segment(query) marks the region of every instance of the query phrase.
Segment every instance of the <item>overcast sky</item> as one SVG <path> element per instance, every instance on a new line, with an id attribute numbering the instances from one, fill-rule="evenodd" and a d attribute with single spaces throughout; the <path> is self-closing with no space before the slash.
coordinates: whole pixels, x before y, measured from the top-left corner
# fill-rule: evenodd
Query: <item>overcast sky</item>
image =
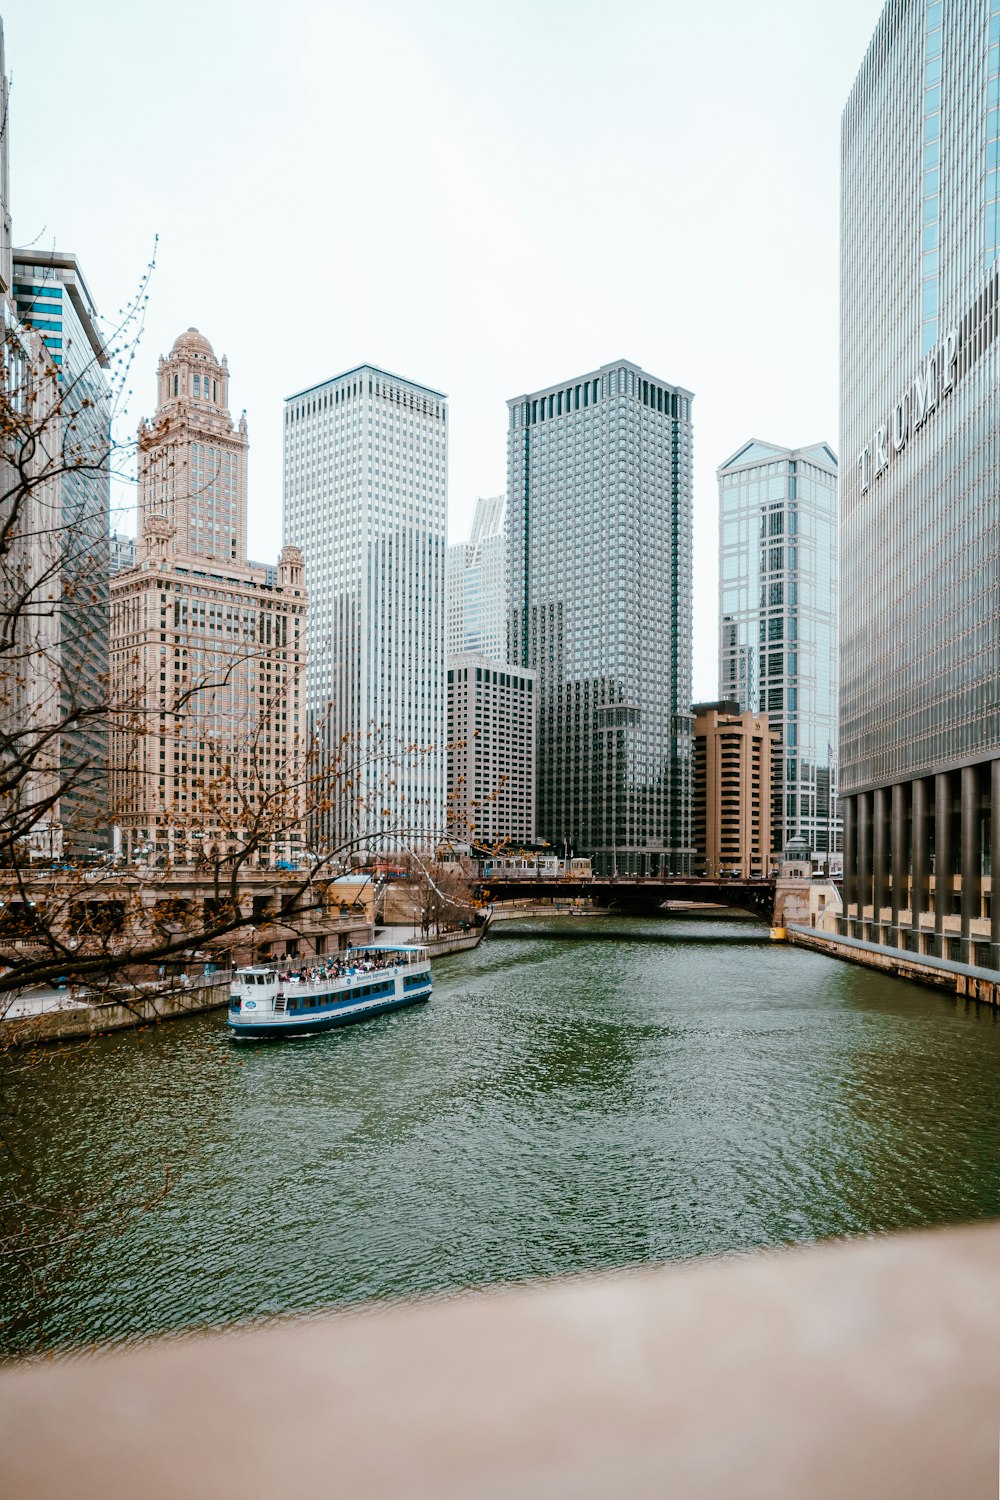
<path id="1" fill-rule="evenodd" d="M 826 440 L 837 446 L 837 222 L 840 113 L 881 8 L 881 0 L 759 0 L 699 4 L 686 0 L 381 0 L 285 0 L 279 5 L 249 0 L 11 0 L 3 7 L 11 97 L 11 190 L 15 243 L 75 250 L 100 309 L 110 315 L 134 292 L 158 234 L 157 264 L 131 404 L 131 425 L 154 408 L 156 358 L 192 323 L 230 360 L 233 416 L 246 407 L 250 431 L 250 544 L 253 557 L 272 558 L 280 546 L 282 398 L 364 360 L 446 391 L 450 398 L 450 537 L 465 536 L 475 497 L 505 487 L 506 399 L 623 357 L 695 392 L 695 699 L 716 695 L 716 467 L 751 435 L 791 446 Z"/>

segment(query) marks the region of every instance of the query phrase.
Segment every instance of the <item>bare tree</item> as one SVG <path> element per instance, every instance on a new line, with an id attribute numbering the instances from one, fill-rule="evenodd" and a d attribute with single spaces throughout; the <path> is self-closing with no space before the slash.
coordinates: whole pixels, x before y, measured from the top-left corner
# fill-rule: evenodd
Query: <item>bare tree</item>
<path id="1" fill-rule="evenodd" d="M 0 1009 L 29 988 L 69 979 L 89 988 L 119 986 L 125 977 L 178 964 L 209 947 L 246 945 L 259 917 L 249 885 L 261 870 L 282 868 L 278 915 L 288 932 L 305 931 L 329 879 L 372 850 L 410 849 L 417 840 L 428 853 L 440 831 L 426 828 L 426 809 L 408 804 L 400 788 L 435 747 L 393 742 L 375 725 L 363 735 L 338 736 L 332 723 L 283 740 L 284 753 L 276 758 L 277 724 L 287 703 L 278 687 L 262 689 L 247 720 L 219 739 L 203 731 L 197 763 L 186 767 L 184 810 L 167 807 L 154 843 L 133 845 L 124 861 L 107 849 L 107 824 L 141 802 L 158 775 L 147 747 L 182 741 L 193 723 L 207 723 L 239 673 L 262 662 L 265 651 L 253 627 L 235 632 L 196 669 L 163 673 L 151 697 L 138 648 L 112 672 L 107 660 L 85 694 L 66 673 L 66 631 L 94 655 L 108 635 L 107 561 L 86 529 L 66 517 L 65 492 L 86 475 L 132 482 L 137 443 L 117 437 L 147 300 L 151 266 L 103 349 L 72 379 L 54 366 L 38 335 L 11 319 L 5 330 L 0 392 Z M 91 812 L 89 841 L 62 839 L 60 812 L 70 799 Z M 101 363 L 109 370 L 105 413 L 93 421 L 97 370 Z M 108 803 L 106 761 L 88 747 L 111 741 L 115 769 Z M 138 442 L 155 443 L 162 434 L 144 426 Z"/>

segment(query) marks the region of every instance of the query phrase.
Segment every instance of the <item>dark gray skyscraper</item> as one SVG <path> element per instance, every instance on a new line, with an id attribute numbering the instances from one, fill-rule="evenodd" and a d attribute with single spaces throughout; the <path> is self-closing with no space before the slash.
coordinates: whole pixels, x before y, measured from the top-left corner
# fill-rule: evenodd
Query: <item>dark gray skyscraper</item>
<path id="1" fill-rule="evenodd" d="M 842 132 L 841 306 L 842 549 L 840 786 L 843 794 L 845 931 L 854 938 L 1000 970 L 1000 901 L 992 887 L 1000 868 L 1000 512 L 1000 0 L 888 0 L 844 111 Z"/>
<path id="2" fill-rule="evenodd" d="M 508 402 L 508 576 L 511 661 L 538 671 L 537 826 L 539 837 L 593 858 L 596 871 L 630 873 L 689 872 L 691 865 L 692 393 L 622 361 Z"/>

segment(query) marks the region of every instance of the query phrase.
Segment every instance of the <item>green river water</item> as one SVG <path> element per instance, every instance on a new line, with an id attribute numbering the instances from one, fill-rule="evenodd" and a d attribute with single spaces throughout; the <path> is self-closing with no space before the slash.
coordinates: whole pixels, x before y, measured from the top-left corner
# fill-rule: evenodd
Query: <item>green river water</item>
<path id="1" fill-rule="evenodd" d="M 2 1273 L 2 1352 L 10 1354 L 247 1321 L 372 1299 L 441 1293 L 493 1283 L 1000 1214 L 1000 1026 L 994 1012 L 768 939 L 756 924 L 592 918 L 498 926 L 477 950 L 435 962 L 431 1004 L 312 1039 L 256 1045 L 230 1043 L 222 1012 L 68 1048 L 5 1079 L 3 1131 L 14 1152 L 0 1157 L 0 1189 L 6 1216 L 24 1229 Z"/>

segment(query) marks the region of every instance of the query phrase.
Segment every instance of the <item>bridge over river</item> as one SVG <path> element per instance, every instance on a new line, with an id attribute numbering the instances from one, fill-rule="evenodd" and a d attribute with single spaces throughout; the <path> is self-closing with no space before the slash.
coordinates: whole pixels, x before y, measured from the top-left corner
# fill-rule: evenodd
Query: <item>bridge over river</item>
<path id="1" fill-rule="evenodd" d="M 665 903 L 701 904 L 741 909 L 769 922 L 774 915 L 776 879 L 715 879 L 695 876 L 555 878 L 522 878 L 506 875 L 483 879 L 478 891 L 481 900 L 493 903 L 530 899 L 557 900 L 588 898 L 596 906 L 615 913 L 650 916 L 671 914 Z"/>

